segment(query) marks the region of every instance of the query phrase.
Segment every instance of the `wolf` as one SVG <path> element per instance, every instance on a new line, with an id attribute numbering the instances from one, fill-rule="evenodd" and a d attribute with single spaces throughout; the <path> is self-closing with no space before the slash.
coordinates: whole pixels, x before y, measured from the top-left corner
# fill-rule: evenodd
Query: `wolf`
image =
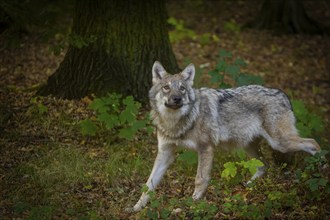
<path id="1" fill-rule="evenodd" d="M 156 61 L 152 68 L 152 87 L 149 92 L 152 120 L 157 129 L 158 151 L 150 176 L 146 183 L 149 191 L 153 191 L 160 182 L 169 165 L 173 162 L 175 149 L 180 146 L 194 150 L 198 153 L 198 163 L 197 174 L 195 178 L 195 187 L 192 197 L 195 201 L 202 198 L 207 188 L 210 176 L 214 151 L 217 147 L 224 148 L 232 148 L 239 147 L 244 149 L 249 156 L 260 160 L 264 163 L 251 178 L 250 182 L 264 174 L 268 163 L 263 160 L 259 147 L 260 139 L 265 139 L 272 148 L 283 153 L 299 151 L 304 151 L 313 155 L 321 150 L 315 139 L 299 137 L 295 124 L 295 118 L 289 98 L 284 92 L 278 89 L 268 88 L 258 85 L 252 85 L 229 89 L 218 89 L 204 88 L 196 89 L 192 87 L 195 74 L 195 68 L 193 64 L 189 64 L 182 72 L 174 75 L 167 73 L 161 63 Z M 134 213 L 145 207 L 149 200 L 148 192 L 143 192 L 135 206 L 126 210 Z"/>

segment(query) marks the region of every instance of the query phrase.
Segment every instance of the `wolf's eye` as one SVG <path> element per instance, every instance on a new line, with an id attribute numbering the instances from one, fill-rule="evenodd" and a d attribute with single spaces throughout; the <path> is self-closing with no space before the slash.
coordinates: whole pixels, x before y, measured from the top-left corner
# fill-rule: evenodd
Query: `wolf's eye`
<path id="1" fill-rule="evenodd" d="M 181 92 L 185 92 L 185 90 L 186 90 L 184 86 L 180 86 L 180 90 Z"/>
<path id="2" fill-rule="evenodd" d="M 170 88 L 168 85 L 165 85 L 163 88 L 164 93 L 165 92 L 169 92 Z"/>

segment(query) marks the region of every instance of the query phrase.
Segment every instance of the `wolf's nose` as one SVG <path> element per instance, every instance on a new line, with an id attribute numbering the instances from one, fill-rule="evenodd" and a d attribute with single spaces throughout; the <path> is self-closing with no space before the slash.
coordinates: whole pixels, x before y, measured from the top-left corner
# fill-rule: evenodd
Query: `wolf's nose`
<path id="1" fill-rule="evenodd" d="M 174 103 L 176 104 L 180 104 L 182 100 L 183 99 L 179 96 L 176 96 L 172 97 Z"/>

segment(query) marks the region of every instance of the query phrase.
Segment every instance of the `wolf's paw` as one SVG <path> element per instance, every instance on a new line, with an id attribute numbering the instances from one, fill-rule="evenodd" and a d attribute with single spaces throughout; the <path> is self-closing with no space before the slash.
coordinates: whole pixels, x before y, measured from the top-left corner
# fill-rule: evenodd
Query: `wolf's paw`
<path id="1" fill-rule="evenodd" d="M 195 201 L 201 199 L 201 198 L 203 195 L 203 193 L 199 192 L 194 192 L 192 196 L 193 200 Z"/>
<path id="2" fill-rule="evenodd" d="M 132 213 L 137 212 L 141 210 L 141 208 L 139 207 L 133 206 L 135 207 L 131 207 L 125 208 L 125 212 L 128 213 Z"/>
<path id="3" fill-rule="evenodd" d="M 125 212 L 127 213 L 131 213 L 135 212 L 133 207 L 127 207 L 129 208 L 125 208 Z"/>
<path id="4" fill-rule="evenodd" d="M 251 187 L 253 182 L 253 180 L 250 180 L 245 183 L 242 184 L 246 187 Z"/>

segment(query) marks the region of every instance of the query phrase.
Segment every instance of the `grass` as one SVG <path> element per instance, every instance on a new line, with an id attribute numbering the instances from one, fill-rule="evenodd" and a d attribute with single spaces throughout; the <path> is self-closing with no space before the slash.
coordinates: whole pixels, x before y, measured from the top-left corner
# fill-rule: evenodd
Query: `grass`
<path id="1" fill-rule="evenodd" d="M 48 219 L 51 216 L 60 217 L 59 213 L 63 212 L 65 217 L 74 216 L 89 216 L 91 211 L 95 210 L 110 209 L 111 212 L 104 211 L 103 215 L 109 214 L 115 212 L 122 212 L 116 206 L 106 207 L 112 199 L 117 200 L 120 196 L 127 201 L 127 195 L 129 192 L 130 182 L 139 179 L 140 183 L 137 188 L 144 182 L 151 169 L 153 157 L 150 157 L 150 151 L 143 147 L 146 143 L 140 142 L 136 143 L 128 142 L 123 142 L 119 144 L 109 146 L 81 148 L 81 146 L 57 144 L 48 144 L 36 149 L 28 160 L 23 162 L 13 169 L 5 178 L 4 184 L 7 203 L 12 206 L 14 216 L 23 216 L 38 220 L 37 216 Z"/>
<path id="2" fill-rule="evenodd" d="M 73 218 L 84 219 L 125 218 L 131 217 L 140 218 L 148 217 L 148 208 L 140 213 L 131 216 L 123 212 L 124 208 L 135 203 L 140 195 L 140 191 L 150 172 L 156 153 L 154 142 L 140 141 L 131 142 L 123 141 L 116 144 L 101 146 L 91 146 L 87 141 L 83 147 L 79 145 L 67 145 L 55 143 L 44 145 L 33 152 L 28 159 L 20 164 L 8 174 L 4 180 L 5 185 L 6 205 L 10 205 L 12 212 L 12 217 L 17 217 L 29 219 L 54 219 Z M 284 175 L 280 167 L 270 170 L 268 176 L 258 181 L 253 188 L 248 189 L 239 184 L 231 184 L 220 177 L 223 169 L 223 164 L 229 161 L 240 161 L 239 157 L 235 153 L 231 154 L 216 150 L 212 180 L 206 198 L 206 202 L 191 204 L 190 198 L 194 185 L 194 178 L 197 163 L 182 158 L 189 158 L 190 154 L 185 155 L 187 151 L 178 151 L 175 165 L 170 168 L 158 190 L 155 199 L 161 201 L 162 209 L 180 208 L 184 211 L 176 216 L 180 218 L 187 218 L 204 215 L 205 213 L 209 216 L 225 209 L 224 204 L 231 203 L 236 204 L 225 213 L 227 218 L 236 217 L 243 217 L 238 215 L 245 208 L 252 208 L 244 203 L 236 203 L 232 198 L 238 191 L 243 195 L 247 195 L 246 199 L 257 206 L 261 206 L 268 192 L 274 192 L 282 196 L 286 193 L 291 196 L 277 198 L 280 203 L 285 198 L 294 199 L 302 203 L 308 202 L 305 197 L 291 191 L 290 187 L 298 187 Z M 305 212 L 309 212 L 308 216 L 313 217 L 317 216 L 313 207 L 305 207 L 301 203 L 287 207 L 287 209 L 295 208 L 295 215 L 299 216 Z M 276 214 L 283 217 L 280 213 L 286 210 L 281 208 L 274 209 Z M 149 213 L 158 213 L 160 208 L 153 209 Z M 323 215 L 327 212 L 322 207 Z M 299 192 L 304 192 L 297 188 Z M 211 206 L 212 210 L 208 210 Z"/>

